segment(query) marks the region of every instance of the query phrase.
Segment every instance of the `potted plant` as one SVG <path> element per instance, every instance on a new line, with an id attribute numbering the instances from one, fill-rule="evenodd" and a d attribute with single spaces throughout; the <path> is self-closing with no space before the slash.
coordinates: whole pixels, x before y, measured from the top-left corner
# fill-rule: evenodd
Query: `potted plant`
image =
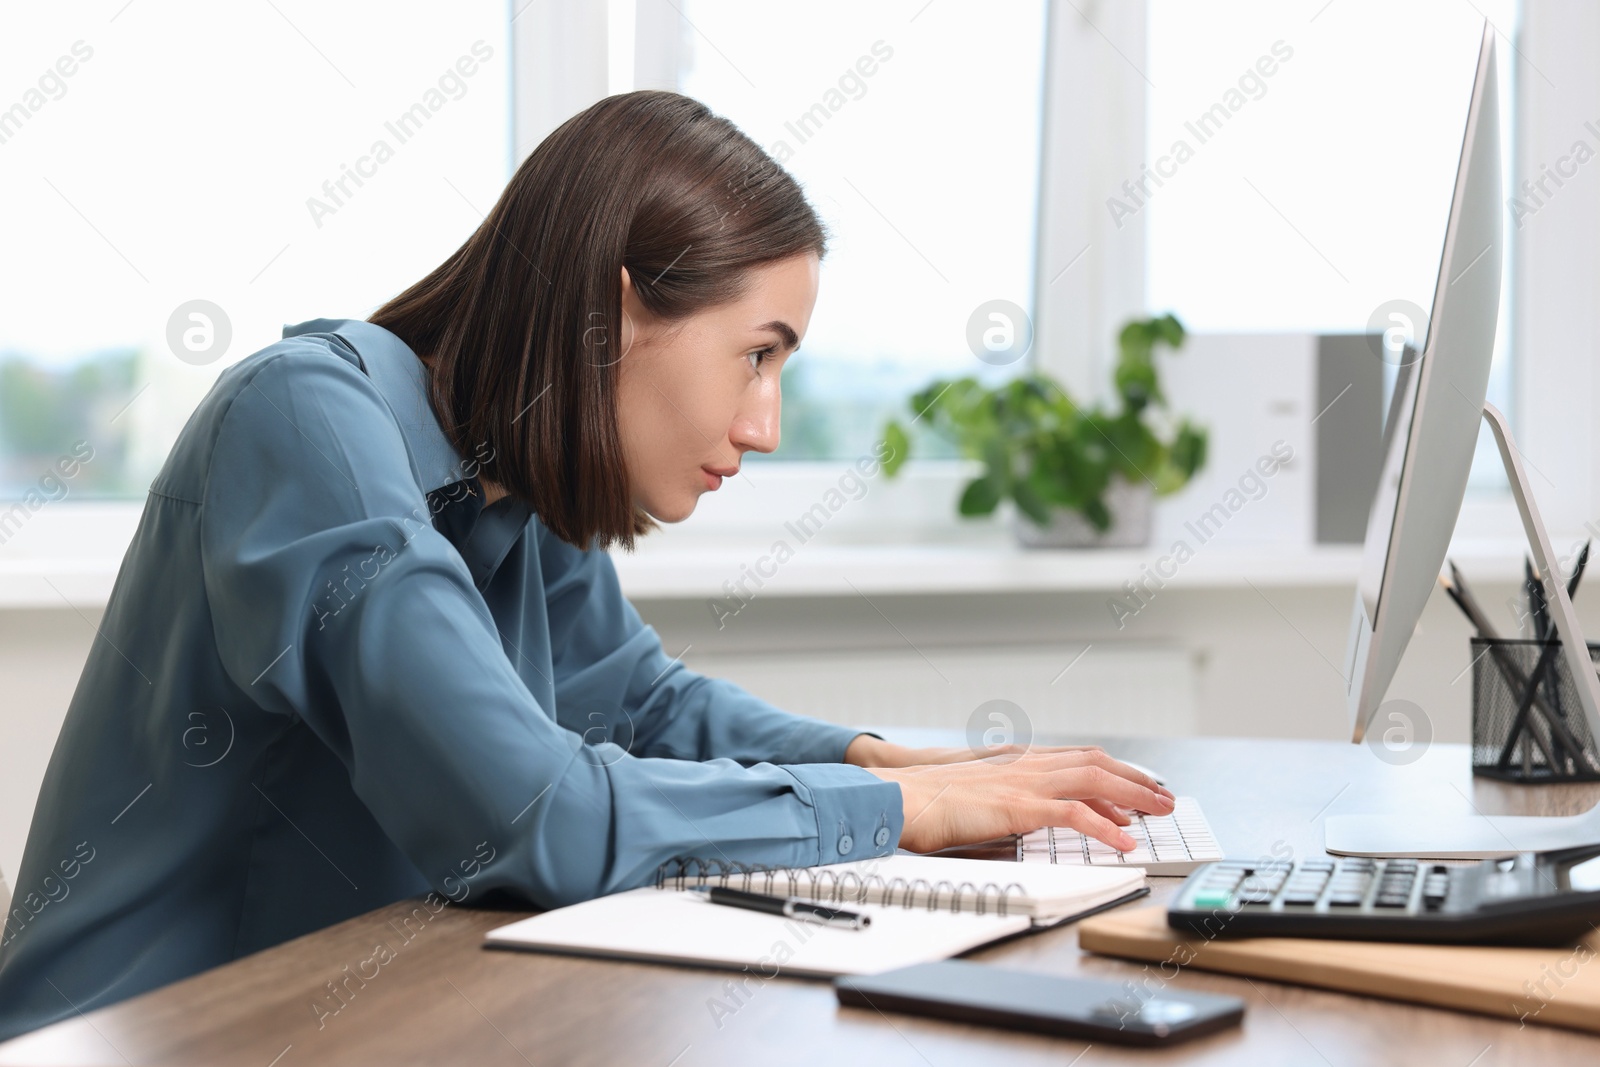
<path id="1" fill-rule="evenodd" d="M 1080 407 L 1057 381 L 1040 371 L 1021 375 L 991 389 L 972 377 L 935 381 L 909 399 L 910 412 L 933 431 L 952 440 L 963 456 L 982 461 L 985 470 L 961 492 L 957 509 L 962 516 L 989 515 L 1008 498 L 1016 504 L 1018 540 L 1032 547 L 1080 547 L 1146 544 L 1149 538 L 1152 497 L 1176 492 L 1204 465 L 1207 431 L 1169 415 L 1154 358 L 1158 343 L 1178 350 L 1186 333 L 1173 314 L 1128 322 L 1119 334 L 1119 359 L 1113 375 L 1117 406 Z M 892 419 L 885 427 L 883 438 L 891 451 L 883 470 L 892 478 L 911 452 L 907 430 Z"/>

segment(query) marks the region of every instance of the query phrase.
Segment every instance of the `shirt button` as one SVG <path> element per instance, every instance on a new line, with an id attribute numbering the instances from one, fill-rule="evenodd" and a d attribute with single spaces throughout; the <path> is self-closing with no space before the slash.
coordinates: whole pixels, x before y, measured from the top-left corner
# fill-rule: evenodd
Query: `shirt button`
<path id="1" fill-rule="evenodd" d="M 848 855 L 853 847 L 853 838 L 848 834 L 840 836 L 837 846 L 838 852 L 842 855 Z"/>
<path id="2" fill-rule="evenodd" d="M 890 833 L 887 827 L 880 827 L 877 831 L 874 839 L 875 843 L 878 847 L 883 847 L 887 845 L 890 837 Z"/>

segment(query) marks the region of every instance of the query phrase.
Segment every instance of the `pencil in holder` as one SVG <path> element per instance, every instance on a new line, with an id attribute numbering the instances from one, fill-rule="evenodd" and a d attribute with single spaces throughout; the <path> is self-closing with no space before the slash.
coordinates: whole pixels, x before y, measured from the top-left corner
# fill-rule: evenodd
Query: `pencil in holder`
<path id="1" fill-rule="evenodd" d="M 1600 757 L 1560 641 L 1472 638 L 1471 643 L 1473 680 L 1472 701 L 1473 775 L 1521 783 L 1600 781 Z M 1591 661 L 1600 664 L 1600 642 L 1588 645 Z"/>

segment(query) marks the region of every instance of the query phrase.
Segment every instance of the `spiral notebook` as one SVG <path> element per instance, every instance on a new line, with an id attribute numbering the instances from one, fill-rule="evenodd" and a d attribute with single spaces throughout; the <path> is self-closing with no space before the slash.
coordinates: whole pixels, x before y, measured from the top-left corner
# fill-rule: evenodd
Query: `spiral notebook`
<path id="1" fill-rule="evenodd" d="M 898 854 L 880 859 L 799 870 L 768 870 L 688 860 L 662 871 L 655 886 L 637 889 L 550 911 L 488 932 L 485 942 L 492 947 L 753 970 L 768 978 L 782 974 L 815 977 L 870 974 L 945 959 L 1027 930 L 1063 923 L 1149 893 L 1139 868 L 1064 867 Z M 711 904 L 704 895 L 686 890 L 708 883 L 847 906 L 873 916 L 870 928 L 851 930 Z"/>

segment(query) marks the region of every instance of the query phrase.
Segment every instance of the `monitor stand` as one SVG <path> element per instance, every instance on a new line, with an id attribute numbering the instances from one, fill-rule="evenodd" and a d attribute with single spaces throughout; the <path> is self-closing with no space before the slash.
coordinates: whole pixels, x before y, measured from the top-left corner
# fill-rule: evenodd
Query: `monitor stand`
<path id="1" fill-rule="evenodd" d="M 1573 816 L 1470 816 L 1440 817 L 1405 814 L 1329 816 L 1324 825 L 1327 852 L 1351 856 L 1441 858 L 1483 858 L 1524 851 L 1544 852 L 1600 842 L 1600 810 L 1600 806 Z M 1496 440 L 1522 520 L 1535 566 L 1544 583 L 1544 592 L 1591 737 L 1600 739 L 1600 681 L 1563 580 L 1555 566 L 1556 557 L 1504 416 L 1493 405 L 1485 404 L 1483 414 Z"/>

